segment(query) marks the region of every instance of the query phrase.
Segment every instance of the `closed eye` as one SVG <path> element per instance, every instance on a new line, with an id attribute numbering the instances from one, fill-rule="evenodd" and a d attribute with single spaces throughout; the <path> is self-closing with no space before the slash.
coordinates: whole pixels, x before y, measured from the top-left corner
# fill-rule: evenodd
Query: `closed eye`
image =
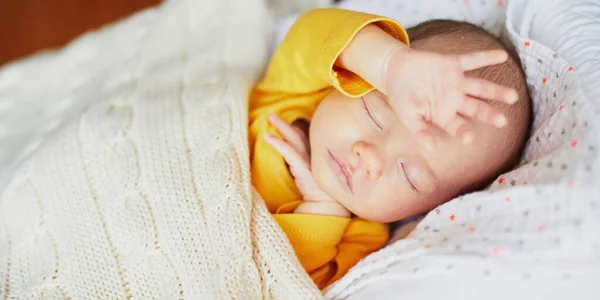
<path id="1" fill-rule="evenodd" d="M 410 186 L 412 190 L 418 193 L 420 193 L 419 191 L 413 183 L 407 173 L 405 169 L 404 163 L 402 162 L 400 162 L 400 164 L 401 170 L 403 174 Z"/>
<path id="2" fill-rule="evenodd" d="M 371 127 L 373 127 L 373 129 L 379 132 L 383 131 L 382 130 L 382 128 L 375 119 L 372 114 L 364 98 L 365 97 L 361 97 L 363 109 L 364 109 L 368 117 L 368 121 Z"/>

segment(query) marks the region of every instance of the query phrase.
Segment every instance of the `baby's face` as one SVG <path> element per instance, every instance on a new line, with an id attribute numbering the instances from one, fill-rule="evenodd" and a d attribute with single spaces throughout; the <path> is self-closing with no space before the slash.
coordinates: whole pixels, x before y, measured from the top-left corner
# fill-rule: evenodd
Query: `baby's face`
<path id="1" fill-rule="evenodd" d="M 320 103 L 311 121 L 310 131 L 311 165 L 314 178 L 321 189 L 338 201 L 355 215 L 368 220 L 379 222 L 392 222 L 419 213 L 425 212 L 450 199 L 462 189 L 478 182 L 491 174 L 499 167 L 493 156 L 503 147 L 494 144 L 494 136 L 498 130 L 475 121 L 475 141 L 466 147 L 457 139 L 436 128 L 437 148 L 433 151 L 429 151 L 417 143 L 414 137 L 402 123 L 389 105 L 384 95 L 376 91 L 370 93 L 361 98 L 350 98 L 338 92 L 334 91 Z"/>

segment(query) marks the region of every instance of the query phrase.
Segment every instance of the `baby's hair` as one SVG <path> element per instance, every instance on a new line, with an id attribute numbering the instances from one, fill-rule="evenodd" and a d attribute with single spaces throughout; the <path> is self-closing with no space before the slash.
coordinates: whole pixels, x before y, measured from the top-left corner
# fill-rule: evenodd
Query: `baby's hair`
<path id="1" fill-rule="evenodd" d="M 435 43 L 443 53 L 462 54 L 471 52 L 498 49 L 505 49 L 509 55 L 508 61 L 502 64 L 490 66 L 473 71 L 467 72 L 467 76 L 476 77 L 516 89 L 519 95 L 519 101 L 515 104 L 510 106 L 504 105 L 499 105 L 495 102 L 488 102 L 504 112 L 509 120 L 509 124 L 503 129 L 513 134 L 498 135 L 498 142 L 508 146 L 503 149 L 511 149 L 499 168 L 485 178 L 461 190 L 458 195 L 483 189 L 494 181 L 496 177 L 512 169 L 518 164 L 530 131 L 532 116 L 529 98 L 524 75 L 519 58 L 513 46 L 508 43 L 504 43 L 485 30 L 471 23 L 446 20 L 431 20 L 407 29 L 412 44 L 425 41 Z"/>

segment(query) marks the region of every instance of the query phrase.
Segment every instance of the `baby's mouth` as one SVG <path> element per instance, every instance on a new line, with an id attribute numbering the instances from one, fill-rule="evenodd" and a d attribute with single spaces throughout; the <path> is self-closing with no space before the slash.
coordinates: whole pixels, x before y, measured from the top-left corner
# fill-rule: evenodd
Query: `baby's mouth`
<path id="1" fill-rule="evenodd" d="M 353 189 L 352 179 L 352 175 L 348 172 L 348 168 L 342 159 L 334 154 L 328 149 L 327 149 L 329 156 L 329 161 L 330 165 L 340 181 L 347 189 L 351 194 L 354 194 Z"/>

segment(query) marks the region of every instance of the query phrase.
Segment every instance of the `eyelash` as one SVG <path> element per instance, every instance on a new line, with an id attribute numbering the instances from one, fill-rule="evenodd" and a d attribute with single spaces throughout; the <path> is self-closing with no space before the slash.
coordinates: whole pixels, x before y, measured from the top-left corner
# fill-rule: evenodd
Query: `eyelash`
<path id="1" fill-rule="evenodd" d="M 373 127 L 375 127 L 374 129 L 379 132 L 383 131 L 382 130 L 382 128 L 377 122 L 374 118 L 369 109 L 363 96 L 362 99 L 362 104 L 363 108 L 367 114 L 370 122 Z"/>
<path id="2" fill-rule="evenodd" d="M 418 192 L 419 192 L 416 188 L 414 184 L 411 182 L 410 178 L 407 173 L 404 167 L 404 166 L 403 162 L 400 162 L 400 167 L 402 168 L 402 172 L 404 173 L 406 179 L 410 186 L 413 191 Z"/>

